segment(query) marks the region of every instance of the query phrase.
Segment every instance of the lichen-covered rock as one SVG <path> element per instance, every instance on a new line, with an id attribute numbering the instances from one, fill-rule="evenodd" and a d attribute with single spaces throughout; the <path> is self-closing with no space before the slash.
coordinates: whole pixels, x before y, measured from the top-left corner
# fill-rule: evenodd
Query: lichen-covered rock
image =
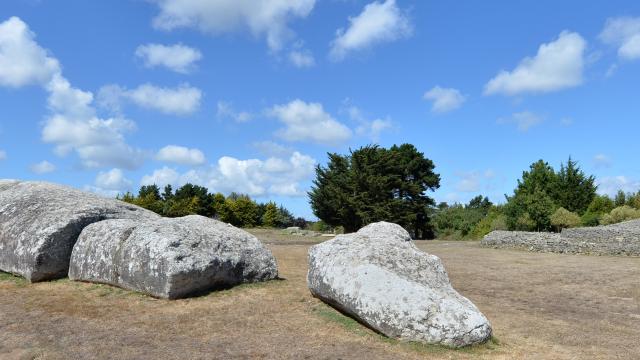
<path id="1" fill-rule="evenodd" d="M 149 294 L 156 297 L 174 299 L 216 288 L 233 286 L 241 283 L 270 280 L 277 277 L 276 261 L 269 249 L 251 234 L 225 223 L 197 215 L 191 215 L 180 218 L 161 218 L 153 221 L 141 222 L 125 220 L 108 220 L 90 225 L 83 230 L 73 250 L 69 273 L 69 279 L 109 284 Z"/>
<path id="2" fill-rule="evenodd" d="M 420 251 L 413 243 L 408 233 L 399 225 L 383 222 L 379 222 L 367 226 L 352 234 L 338 236 L 334 239 L 311 247 L 309 254 L 308 286 L 313 295 L 342 311 L 349 314 L 380 333 L 392 338 L 458 347 L 484 342 L 490 338 L 492 331 L 490 323 L 474 304 L 453 289 L 442 263 L 438 257 Z"/>
<path id="3" fill-rule="evenodd" d="M 72 248 L 79 234 L 85 226 L 98 221 L 117 218 L 138 219 L 158 218 L 156 214 L 136 206 L 113 199 L 109 199 L 68 187 L 42 182 L 7 180 L 0 180 L 0 270 L 20 275 L 33 282 L 59 278 L 67 275 Z"/>

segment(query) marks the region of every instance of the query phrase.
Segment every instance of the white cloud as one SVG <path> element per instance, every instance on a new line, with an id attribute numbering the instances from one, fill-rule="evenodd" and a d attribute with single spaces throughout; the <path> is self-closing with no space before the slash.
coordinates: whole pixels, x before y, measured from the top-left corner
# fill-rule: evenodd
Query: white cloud
<path id="1" fill-rule="evenodd" d="M 0 24 L 0 86 L 17 87 L 29 85 L 44 85 L 50 81 L 53 75 L 60 72 L 60 66 L 58 62 L 55 58 L 49 56 L 46 50 L 40 47 L 35 41 L 35 35 L 22 20 L 16 17 L 12 17 Z"/>
<path id="2" fill-rule="evenodd" d="M 45 160 L 38 163 L 34 164 L 30 166 L 30 170 L 34 173 L 38 174 L 42 174 L 49 173 L 55 171 L 56 167 L 51 163 Z"/>
<path id="3" fill-rule="evenodd" d="M 145 156 L 144 152 L 127 145 L 122 134 L 127 131 L 131 131 L 135 126 L 131 121 L 119 118 L 101 119 L 95 117 L 78 119 L 60 114 L 55 114 L 46 120 L 42 133 L 42 141 L 56 145 L 55 152 L 62 157 L 74 150 L 82 161 L 83 166 L 91 168 L 110 166 L 117 166 L 122 168 L 133 169 L 141 165 Z"/>
<path id="4" fill-rule="evenodd" d="M 180 44 L 166 45 L 150 43 L 151 44 L 141 45 L 135 50 L 135 55 L 143 60 L 145 66 L 151 68 L 158 66 L 162 66 L 179 73 L 186 74 L 192 71 L 195 67 L 195 63 L 202 58 L 201 52 L 197 49 Z"/>
<path id="5" fill-rule="evenodd" d="M 335 61 L 339 61 L 343 59 L 351 52 L 369 48 L 378 43 L 394 41 L 411 35 L 412 31 L 412 26 L 407 15 L 402 10 L 397 7 L 395 0 L 387 0 L 383 2 L 375 1 L 366 5 L 363 10 L 358 16 L 349 18 L 349 26 L 346 30 L 342 29 L 337 30 L 335 39 L 331 42 L 330 57 Z"/>
<path id="6" fill-rule="evenodd" d="M 482 172 L 476 171 L 463 172 L 459 172 L 455 174 L 459 179 L 454 185 L 456 192 L 479 192 L 484 189 L 485 190 L 492 190 L 496 176 L 495 172 L 491 169 L 488 169 Z"/>
<path id="7" fill-rule="evenodd" d="M 162 168 L 154 170 L 153 174 L 143 176 L 141 180 L 141 185 L 151 185 L 155 184 L 161 187 L 170 184 L 174 185 L 177 184 L 180 178 L 180 174 L 175 170 L 166 166 Z"/>
<path id="8" fill-rule="evenodd" d="M 628 60 L 633 60 L 640 59 L 640 17 L 618 17 L 616 18 L 609 18 L 606 23 L 604 28 L 599 37 L 604 43 L 618 47 L 618 56 L 623 59 Z"/>
<path id="9" fill-rule="evenodd" d="M 556 40 L 540 46 L 535 57 L 524 58 L 515 69 L 510 72 L 503 70 L 485 85 L 484 94 L 489 95 L 497 94 L 514 95 L 525 93 L 541 93 L 555 91 L 580 85 L 583 81 L 583 71 L 585 60 L 586 41 L 577 33 L 573 32 L 563 31 Z"/>
<path id="10" fill-rule="evenodd" d="M 278 136 L 288 141 L 310 141 L 322 144 L 334 145 L 348 140 L 352 135 L 352 131 L 345 125 L 337 121 L 329 114 L 324 111 L 323 106 L 319 103 L 307 103 L 301 100 L 297 99 L 286 104 L 273 106 L 268 112 L 269 115 L 276 118 L 287 126 L 277 132 Z"/>
<path id="11" fill-rule="evenodd" d="M 7 156 L 7 155 L 6 151 L 2 150 L 0 150 L 0 161 L 5 160 L 6 160 Z"/>
<path id="12" fill-rule="evenodd" d="M 350 106 L 346 109 L 351 119 L 359 124 L 356 128 L 356 135 L 369 137 L 373 142 L 378 142 L 382 133 L 387 130 L 393 128 L 393 122 L 389 118 L 369 120 L 364 116 L 360 108 L 354 106 Z"/>
<path id="13" fill-rule="evenodd" d="M 596 180 L 596 184 L 598 187 L 597 191 L 601 194 L 606 195 L 613 197 L 620 190 L 627 192 L 636 192 L 640 190 L 640 180 L 630 178 L 626 176 L 614 176 L 612 177 L 606 177 L 600 178 Z"/>
<path id="14" fill-rule="evenodd" d="M 288 196 L 305 196 L 305 191 L 301 187 L 301 182 L 310 180 L 315 170 L 316 161 L 310 157 L 294 151 L 288 158 L 249 159 L 243 160 L 227 156 L 221 157 L 216 164 L 208 167 L 190 171 L 181 174 L 174 169 L 166 167 L 154 171 L 153 174 L 144 176 L 140 183 L 144 185 L 155 184 L 162 186 L 169 184 L 180 186 L 188 182 L 204 186 L 211 191 L 227 193 L 234 192 L 244 193 L 254 196 L 269 196 L 273 195 Z"/>
<path id="15" fill-rule="evenodd" d="M 248 30 L 256 37 L 265 37 L 271 51 L 276 51 L 282 48 L 286 42 L 294 36 L 293 31 L 288 27 L 288 23 L 295 18 L 306 18 L 312 10 L 315 4 L 315 0 L 263 0 L 259 1 L 249 0 L 152 0 L 160 7 L 160 14 L 153 19 L 153 24 L 157 29 L 170 30 L 181 28 L 195 28 L 205 33 L 216 35 L 224 33 Z"/>
<path id="16" fill-rule="evenodd" d="M 13 17 L 0 24 L 0 85 L 15 87 L 33 84 L 41 85 L 49 94 L 48 105 L 52 113 L 44 122 L 42 133 L 43 141 L 54 144 L 56 153 L 63 156 L 74 150 L 85 167 L 95 167 L 113 165 L 129 168 L 136 168 L 142 161 L 142 152 L 127 145 L 122 133 L 135 127 L 132 122 L 120 118 L 104 119 L 97 118 L 93 104 L 93 94 L 73 87 L 67 79 L 63 77 L 59 63 L 35 42 L 35 36 L 24 22 L 17 17 Z"/>
<path id="17" fill-rule="evenodd" d="M 289 53 L 289 61 L 298 68 L 302 68 L 311 67 L 315 65 L 315 60 L 313 56 L 310 51 L 306 50 L 294 50 Z"/>
<path id="18" fill-rule="evenodd" d="M 132 181 L 126 178 L 122 170 L 117 168 L 114 168 L 108 171 L 102 171 L 97 174 L 94 182 L 95 186 L 88 185 L 84 186 L 84 190 L 92 192 L 105 197 L 113 198 L 120 194 L 131 190 L 133 183 Z"/>
<path id="19" fill-rule="evenodd" d="M 524 132 L 528 131 L 532 127 L 537 125 L 543 121 L 543 117 L 529 111 L 525 111 L 512 114 L 511 117 L 498 119 L 498 123 L 515 123 L 519 131 Z"/>
<path id="20" fill-rule="evenodd" d="M 98 103 L 102 106 L 110 109 L 115 112 L 119 112 L 121 107 L 122 99 L 127 100 L 141 107 L 158 111 L 166 114 L 181 115 L 188 115 L 195 112 L 199 109 L 202 93 L 198 88 L 192 87 L 187 84 L 183 84 L 175 88 L 160 87 L 147 83 L 130 90 L 121 87 L 117 85 L 108 85 L 101 88 L 98 95 Z"/>
<path id="21" fill-rule="evenodd" d="M 432 111 L 438 113 L 442 113 L 454 110 L 458 108 L 466 101 L 466 97 L 459 90 L 452 88 L 443 88 L 439 86 L 435 86 L 424 94 L 424 99 L 433 101 Z"/>
<path id="22" fill-rule="evenodd" d="M 204 164 L 206 162 L 206 158 L 201 150 L 193 148 L 192 149 L 185 147 L 173 145 L 168 145 L 159 150 L 155 158 L 160 161 L 176 163 L 178 164 L 195 166 Z"/>
<path id="23" fill-rule="evenodd" d="M 607 168 L 611 166 L 612 164 L 611 158 L 604 154 L 598 154 L 593 157 L 593 162 L 596 167 L 601 168 Z"/>
<path id="24" fill-rule="evenodd" d="M 95 180 L 95 184 L 97 188 L 105 190 L 112 190 L 119 191 L 128 190 L 132 185 L 132 181 L 126 178 L 122 170 L 117 168 L 114 168 L 110 170 L 103 172 L 99 172 Z"/>
<path id="25" fill-rule="evenodd" d="M 217 106 L 217 115 L 218 119 L 231 119 L 236 122 L 241 123 L 247 122 L 251 120 L 254 116 L 250 112 L 242 111 L 238 112 L 234 109 L 232 104 L 228 102 L 222 101 L 218 101 Z"/>

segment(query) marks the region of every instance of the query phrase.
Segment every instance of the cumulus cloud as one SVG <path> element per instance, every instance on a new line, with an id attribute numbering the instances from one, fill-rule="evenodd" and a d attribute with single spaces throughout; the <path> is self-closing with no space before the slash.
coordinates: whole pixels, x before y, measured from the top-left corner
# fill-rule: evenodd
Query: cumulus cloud
<path id="1" fill-rule="evenodd" d="M 162 168 L 154 170 L 152 174 L 144 175 L 141 180 L 141 185 L 152 185 L 154 184 L 163 187 L 169 184 L 174 185 L 179 184 L 180 174 L 174 169 L 165 166 Z"/>
<path id="2" fill-rule="evenodd" d="M 160 161 L 167 162 L 175 163 L 185 165 L 195 166 L 204 164 L 206 160 L 205 156 L 201 150 L 193 148 L 189 148 L 175 145 L 168 145 L 159 150 L 155 158 Z"/>
<path id="3" fill-rule="evenodd" d="M 58 61 L 49 55 L 47 51 L 39 46 L 35 41 L 35 35 L 22 20 L 16 17 L 12 17 L 6 21 L 0 23 L 0 86 L 16 87 L 20 87 L 28 85 L 44 85 L 48 83 L 54 75 L 60 72 L 60 66 Z"/>
<path id="4" fill-rule="evenodd" d="M 313 56 L 310 51 L 306 50 L 292 50 L 289 54 L 289 61 L 295 66 L 299 68 L 306 68 L 311 67 L 315 65 L 315 60 Z"/>
<path id="5" fill-rule="evenodd" d="M 134 168 L 140 165 L 143 155 L 141 151 L 126 144 L 123 133 L 136 127 L 131 121 L 119 118 L 102 119 L 97 117 L 93 104 L 93 94 L 74 87 L 62 74 L 59 62 L 35 42 L 35 36 L 24 22 L 16 16 L 0 24 L 0 85 L 15 87 L 30 85 L 41 85 L 48 93 L 48 106 L 52 114 L 45 119 L 42 134 L 43 141 L 55 145 L 55 152 L 59 155 L 65 155 L 74 150 L 85 167 L 96 167 L 114 165 L 127 168 Z"/>
<path id="6" fill-rule="evenodd" d="M 383 132 L 393 128 L 393 122 L 388 118 L 382 119 L 378 118 L 370 120 L 365 117 L 361 109 L 352 105 L 347 107 L 347 111 L 351 120 L 356 122 L 359 124 L 356 128 L 356 134 L 360 136 L 364 136 L 369 138 L 375 142 L 379 141 L 380 137 Z"/>
<path id="7" fill-rule="evenodd" d="M 241 123 L 247 122 L 251 120 L 254 116 L 250 112 L 242 111 L 236 111 L 233 107 L 233 105 L 229 102 L 222 101 L 218 101 L 217 106 L 217 119 L 231 119 L 236 122 Z"/>
<path id="8" fill-rule="evenodd" d="M 176 115 L 188 115 L 193 113 L 199 109 L 202 93 L 198 88 L 192 87 L 187 84 L 183 84 L 175 88 L 159 87 L 148 83 L 139 86 L 134 89 L 126 89 L 116 85 L 106 85 L 101 88 L 98 95 L 98 101 L 100 105 L 117 113 L 121 110 L 123 99 L 141 107 L 162 112 L 162 113 Z"/>
<path id="9" fill-rule="evenodd" d="M 249 30 L 255 37 L 265 38 L 270 49 L 274 51 L 280 50 L 288 40 L 295 35 L 288 25 L 291 20 L 298 18 L 306 18 L 311 12 L 315 4 L 315 0 L 264 0 L 260 1 L 248 0 L 151 0 L 158 5 L 160 12 L 153 20 L 154 27 L 164 30 L 173 30 L 179 28 L 194 28 L 206 33 L 215 35 L 232 32 Z"/>
<path id="10" fill-rule="evenodd" d="M 541 45 L 535 57 L 525 57 L 513 71 L 502 71 L 485 85 L 484 94 L 489 95 L 497 94 L 514 95 L 525 93 L 539 93 L 550 92 L 577 86 L 583 82 L 583 70 L 585 62 L 585 51 L 587 43 L 578 33 L 563 31 L 556 40 Z"/>
<path id="11" fill-rule="evenodd" d="M 369 48 L 379 43 L 389 42 L 410 36 L 412 33 L 412 26 L 408 17 L 396 4 L 395 0 L 387 0 L 383 2 L 375 1 L 366 5 L 361 13 L 355 17 L 349 17 L 349 25 L 347 29 L 337 29 L 336 36 L 331 44 L 330 54 L 330 58 L 335 61 L 339 61 L 345 58 L 349 53 Z"/>
<path id="12" fill-rule="evenodd" d="M 616 46 L 618 49 L 618 56 L 623 59 L 628 60 L 635 60 L 640 59 L 640 17 L 618 17 L 608 19 L 603 30 L 599 36 L 600 40 L 609 45 Z"/>
<path id="13" fill-rule="evenodd" d="M 281 158 L 271 157 L 265 160 L 257 159 L 239 159 L 227 156 L 221 157 L 216 164 L 204 168 L 196 169 L 181 173 L 174 169 L 167 167 L 155 170 L 152 174 L 144 176 L 141 181 L 142 185 L 155 184 L 159 186 L 169 184 L 180 186 L 188 182 L 208 187 L 212 191 L 227 193 L 234 192 L 244 193 L 254 196 L 268 196 L 272 195 L 289 196 L 304 196 L 305 192 L 301 186 L 301 182 L 308 181 L 314 173 L 316 162 L 313 158 L 294 151 L 288 158 Z"/>
<path id="14" fill-rule="evenodd" d="M 95 185 L 100 188 L 108 190 L 117 190 L 119 191 L 129 189 L 132 185 L 132 181 L 126 178 L 122 170 L 117 168 L 115 168 L 108 171 L 102 171 L 97 174 L 95 181 Z"/>
<path id="15" fill-rule="evenodd" d="M 439 86 L 435 86 L 424 94 L 424 99 L 432 101 L 433 103 L 431 108 L 433 112 L 440 113 L 448 112 L 458 108 L 466 101 L 466 97 L 459 90 L 452 88 L 443 88 Z"/>
<path id="16" fill-rule="evenodd" d="M 593 162 L 596 168 L 607 168 L 611 166 L 612 164 L 611 158 L 604 154 L 598 154 L 593 157 Z"/>
<path id="17" fill-rule="evenodd" d="M 596 181 L 597 188 L 597 192 L 604 195 L 608 195 L 612 197 L 620 190 L 627 192 L 637 192 L 640 188 L 640 180 L 631 178 L 627 176 L 615 176 L 599 178 Z"/>
<path id="18" fill-rule="evenodd" d="M 268 114 L 283 123 L 286 127 L 276 131 L 278 136 L 288 141 L 310 141 L 321 144 L 334 145 L 345 141 L 352 137 L 352 132 L 348 127 L 334 119 L 331 115 L 324 111 L 323 106 L 319 103 L 309 103 L 296 99 L 287 104 L 277 105 L 268 110 Z"/>
<path id="19" fill-rule="evenodd" d="M 498 119 L 498 123 L 515 123 L 519 131 L 524 132 L 528 131 L 532 127 L 537 125 L 543 121 L 543 117 L 529 111 L 524 111 L 512 114 L 511 117 Z"/>
<path id="20" fill-rule="evenodd" d="M 145 66 L 151 68 L 160 66 L 165 67 L 175 72 L 185 74 L 191 72 L 195 67 L 195 63 L 202 58 L 201 52 L 197 49 L 180 44 L 166 45 L 151 43 L 144 45 L 140 45 L 135 52 L 136 57 L 141 58 Z"/>
<path id="21" fill-rule="evenodd" d="M 31 171 L 36 174 L 42 174 L 49 173 L 55 171 L 56 167 L 51 163 L 45 160 L 38 163 L 31 165 L 30 168 Z"/>
<path id="22" fill-rule="evenodd" d="M 113 198 L 130 190 L 133 184 L 132 181 L 126 178 L 122 170 L 117 168 L 114 168 L 108 171 L 103 171 L 99 172 L 94 181 L 94 185 L 85 185 L 83 189 L 105 197 Z"/>

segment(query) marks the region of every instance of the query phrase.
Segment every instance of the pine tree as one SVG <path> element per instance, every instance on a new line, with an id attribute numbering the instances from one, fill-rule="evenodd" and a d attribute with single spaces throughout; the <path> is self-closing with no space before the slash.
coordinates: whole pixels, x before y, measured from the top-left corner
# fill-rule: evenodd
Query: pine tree
<path id="1" fill-rule="evenodd" d="M 429 209 L 436 203 L 426 195 L 427 191 L 436 189 L 439 185 L 439 176 L 433 172 L 434 166 L 431 160 L 425 158 L 413 145 L 406 144 L 386 149 L 375 146 L 366 146 L 351 152 L 349 155 L 329 154 L 329 161 L 326 167 L 317 166 L 314 185 L 309 193 L 311 205 L 315 215 L 326 223 L 332 226 L 343 226 L 346 232 L 352 232 L 369 223 L 384 220 L 399 223 L 417 238 L 425 238 L 432 234 L 429 224 Z"/>
<path id="2" fill-rule="evenodd" d="M 262 225 L 268 227 L 274 227 L 277 225 L 278 221 L 278 209 L 275 203 L 271 202 L 270 202 L 266 204 L 265 209 L 264 215 L 262 217 Z"/>

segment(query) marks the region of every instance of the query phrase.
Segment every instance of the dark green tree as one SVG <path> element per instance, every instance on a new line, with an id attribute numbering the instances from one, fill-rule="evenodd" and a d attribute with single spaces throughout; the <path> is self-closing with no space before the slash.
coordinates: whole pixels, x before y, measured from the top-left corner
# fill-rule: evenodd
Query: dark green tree
<path id="1" fill-rule="evenodd" d="M 213 207 L 213 201 L 214 195 L 210 194 L 209 193 L 207 188 L 189 183 L 187 183 L 175 191 L 174 198 L 177 202 L 190 200 L 194 197 L 198 199 L 196 213 L 203 216 L 212 217 L 215 215 Z M 192 202 L 191 206 L 195 206 Z"/>
<path id="2" fill-rule="evenodd" d="M 562 164 L 560 170 L 557 175 L 556 183 L 553 196 L 557 205 L 571 212 L 574 212 L 580 215 L 584 213 L 590 205 L 596 194 L 595 176 L 586 176 L 576 162 L 569 158 L 566 165 Z"/>
<path id="3" fill-rule="evenodd" d="M 162 198 L 165 202 L 170 200 L 174 197 L 173 192 L 172 186 L 171 184 L 167 184 L 164 188 L 162 196 Z"/>
<path id="4" fill-rule="evenodd" d="M 157 185 L 153 184 L 154 185 L 143 185 L 139 190 L 138 196 L 139 198 L 150 197 L 154 199 L 159 200 L 161 199 L 159 187 Z"/>
<path id="5" fill-rule="evenodd" d="M 624 191 L 623 190 L 619 190 L 616 195 L 614 199 L 615 208 L 616 207 L 624 206 L 626 203 L 626 195 Z"/>
<path id="6" fill-rule="evenodd" d="M 314 185 L 309 193 L 311 205 L 315 215 L 330 226 L 343 226 L 346 232 L 352 232 L 369 223 L 382 220 L 394 222 L 403 226 L 417 238 L 426 238 L 432 234 L 429 224 L 429 216 L 430 208 L 435 205 L 434 201 L 426 195 L 427 191 L 439 188 L 439 176 L 433 172 L 434 166 L 431 160 L 425 158 L 413 145 L 404 144 L 386 149 L 373 145 L 363 147 L 344 155 L 329 153 L 329 161 L 326 167 L 317 166 Z"/>

